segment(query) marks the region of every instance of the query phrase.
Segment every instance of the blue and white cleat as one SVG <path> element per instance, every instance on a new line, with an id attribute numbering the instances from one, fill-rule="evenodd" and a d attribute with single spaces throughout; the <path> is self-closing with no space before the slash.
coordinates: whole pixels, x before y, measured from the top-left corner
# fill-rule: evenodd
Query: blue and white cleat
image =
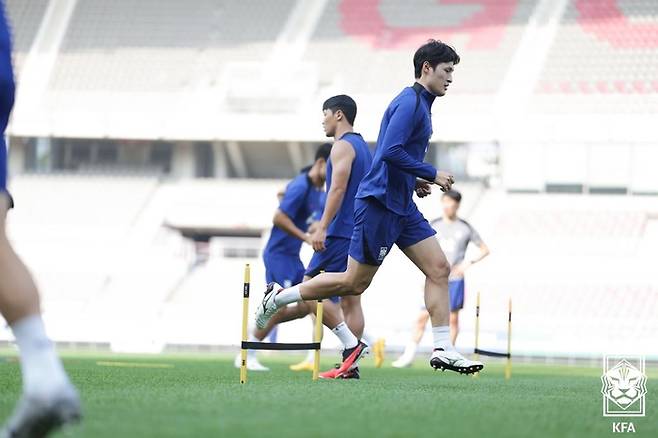
<path id="1" fill-rule="evenodd" d="M 275 297 L 278 292 L 283 289 L 279 284 L 273 282 L 268 284 L 262 301 L 258 306 L 255 314 L 256 320 L 256 325 L 259 329 L 263 329 L 271 318 L 278 310 L 279 308 L 275 302 Z"/>
<path id="2" fill-rule="evenodd" d="M 52 432 L 65 425 L 78 422 L 81 418 L 81 407 L 78 393 L 71 384 L 68 384 L 52 395 L 30 394 L 24 394 L 18 404 L 12 416 L 0 433 L 0 438 L 37 438 L 46 437 Z"/>
<path id="3" fill-rule="evenodd" d="M 443 371 L 448 370 L 457 372 L 461 374 L 473 374 L 481 371 L 484 367 L 482 362 L 469 360 L 455 350 L 446 350 L 439 348 L 433 351 L 430 361 L 430 365 L 436 370 L 440 369 Z"/>

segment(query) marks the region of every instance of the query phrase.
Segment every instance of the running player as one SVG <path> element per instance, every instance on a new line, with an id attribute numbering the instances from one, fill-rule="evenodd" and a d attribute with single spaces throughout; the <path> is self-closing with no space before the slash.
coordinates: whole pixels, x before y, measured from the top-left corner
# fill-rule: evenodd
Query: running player
<path id="1" fill-rule="evenodd" d="M 370 167 L 372 159 L 368 146 L 359 133 L 352 132 L 357 110 L 357 104 L 350 96 L 339 95 L 327 99 L 323 105 L 323 127 L 326 135 L 335 138 L 327 168 L 327 191 L 323 214 L 316 226 L 310 240 L 315 252 L 305 273 L 304 282 L 323 272 L 343 272 L 347 266 L 348 253 L 353 225 L 355 196 L 360 182 Z M 346 297 L 342 302 L 336 297 L 331 297 L 325 304 L 323 321 L 344 344 L 343 357 L 353 355 L 359 357 L 365 353 L 365 344 L 359 341 L 364 329 L 364 319 L 359 296 Z M 282 308 L 270 319 L 259 334 L 264 338 L 268 330 L 276 324 L 298 318 L 314 312 L 315 306 L 301 302 L 295 306 Z M 355 367 L 343 373 L 342 378 L 359 378 L 359 370 Z"/>
<path id="2" fill-rule="evenodd" d="M 12 329 L 20 352 L 23 387 L 22 397 L 12 416 L 0 433 L 1 438 L 45 436 L 62 425 L 75 421 L 80 417 L 80 404 L 77 392 L 70 382 L 50 340 L 46 334 L 40 311 L 40 302 L 37 289 L 26 267 L 14 252 L 7 238 L 5 228 L 6 215 L 10 205 L 10 198 L 6 190 L 7 174 L 7 150 L 4 134 L 13 104 L 15 88 L 11 59 L 11 47 L 10 36 L 5 16 L 4 4 L 0 1 L 0 129 L 2 134 L 0 138 L 0 312 Z"/>
<path id="3" fill-rule="evenodd" d="M 269 284 L 263 299 L 256 312 L 257 326 L 263 327 L 278 309 L 290 303 L 331 297 L 336 295 L 345 296 L 360 295 L 367 289 L 382 262 L 395 243 L 425 275 L 425 303 L 431 317 L 434 347 L 429 364 L 435 369 L 446 369 L 468 374 L 481 371 L 483 363 L 468 360 L 455 350 L 449 336 L 449 303 L 448 280 L 450 266 L 435 236 L 435 232 L 417 208 L 412 198 L 414 190 L 422 197 L 430 192 L 431 184 L 438 184 L 444 192 L 449 190 L 454 182 L 452 175 L 423 162 L 432 132 L 431 107 L 436 97 L 445 95 L 452 79 L 455 66 L 461 60 L 453 48 L 439 41 L 430 40 L 416 51 L 413 59 L 416 82 L 393 99 L 383 116 L 372 166 L 360 184 L 355 203 L 355 224 L 350 245 L 348 267 L 344 273 L 323 273 L 304 283 L 286 289 L 275 283 Z M 348 355 L 334 374 L 339 377 L 353 367 L 360 355 Z"/>
<path id="4" fill-rule="evenodd" d="M 451 342 L 455 345 L 459 330 L 459 311 L 463 308 L 465 288 L 464 273 L 473 265 L 489 255 L 490 251 L 477 232 L 468 222 L 457 216 L 462 197 L 460 193 L 453 189 L 444 193 L 442 197 L 443 215 L 431 223 L 437 231 L 441 248 L 443 249 L 451 266 L 449 281 L 450 307 L 450 328 Z M 419 343 L 422 338 L 429 316 L 427 310 L 423 307 L 418 316 L 414 334 L 401 357 L 391 364 L 395 367 L 400 368 L 410 366 L 413 361 Z M 465 260 L 466 252 L 469 243 L 476 245 L 480 251 L 479 255 L 469 260 Z"/>
<path id="5" fill-rule="evenodd" d="M 300 258 L 301 245 L 304 241 L 311 245 L 311 238 L 307 233 L 309 226 L 322 208 L 323 194 L 327 170 L 327 163 L 331 149 L 331 144 L 325 143 L 320 146 L 316 152 L 313 165 L 304 170 L 287 185 L 273 219 L 273 225 L 269 239 L 263 252 L 263 259 L 266 270 L 266 281 L 290 285 L 297 284 L 303 280 L 305 268 Z M 269 369 L 258 362 L 255 350 L 249 350 L 247 364 L 249 370 L 256 371 L 266 371 Z M 250 336 L 250 341 L 261 341 L 269 332 L 258 330 Z M 240 355 L 235 360 L 234 366 L 240 367 Z"/>

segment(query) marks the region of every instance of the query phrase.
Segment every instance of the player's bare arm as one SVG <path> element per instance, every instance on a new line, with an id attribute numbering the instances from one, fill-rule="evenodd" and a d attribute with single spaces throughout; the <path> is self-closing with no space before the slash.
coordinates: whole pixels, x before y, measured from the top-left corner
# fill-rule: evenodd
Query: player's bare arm
<path id="1" fill-rule="evenodd" d="M 483 242 L 478 245 L 479 250 L 479 254 L 471 260 L 465 260 L 461 263 L 455 266 L 451 270 L 451 275 L 463 276 L 466 271 L 473 265 L 479 262 L 490 254 L 490 251 L 487 245 Z"/>
<path id="2" fill-rule="evenodd" d="M 342 204 L 347 187 L 351 172 L 351 168 L 355 155 L 354 150 L 350 143 L 344 140 L 339 140 L 334 143 L 330 156 L 333 167 L 331 187 L 327 195 L 324 212 L 315 231 L 311 236 L 311 243 L 315 251 L 321 251 L 325 249 L 325 244 L 327 230 L 336 215 Z"/>
<path id="3" fill-rule="evenodd" d="M 310 239 L 308 235 L 303 231 L 297 227 L 289 216 L 279 209 L 277 209 L 275 213 L 272 221 L 274 225 L 278 227 L 285 232 L 294 237 L 300 240 L 305 242 L 310 243 Z"/>

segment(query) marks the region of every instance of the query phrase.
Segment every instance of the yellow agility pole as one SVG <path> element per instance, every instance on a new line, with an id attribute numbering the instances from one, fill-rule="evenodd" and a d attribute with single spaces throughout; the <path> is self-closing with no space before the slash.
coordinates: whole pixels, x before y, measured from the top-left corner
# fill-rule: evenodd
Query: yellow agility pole
<path id="1" fill-rule="evenodd" d="M 318 300 L 317 303 L 316 317 L 315 326 L 314 341 L 317 345 L 317 348 L 315 349 L 314 358 L 313 373 L 312 378 L 314 381 L 319 379 L 320 349 L 322 339 L 323 331 L 323 304 L 322 300 Z"/>
<path id="2" fill-rule="evenodd" d="M 243 384 L 247 382 L 247 350 L 244 344 L 247 340 L 248 336 L 248 317 L 249 305 L 250 283 L 250 265 L 246 263 L 244 273 L 243 296 L 242 328 L 242 336 L 241 355 L 240 378 L 240 383 Z"/>
<path id="3" fill-rule="evenodd" d="M 479 360 L 479 352 L 478 354 L 479 348 L 479 323 L 480 301 L 480 293 L 478 290 L 477 294 L 476 305 L 475 329 L 475 344 L 474 348 L 475 356 L 475 360 Z M 479 372 L 473 373 L 473 378 L 478 378 Z"/>
<path id="4" fill-rule="evenodd" d="M 508 325 L 507 330 L 508 328 L 507 339 L 507 355 L 505 371 L 505 377 L 508 381 L 511 377 L 511 344 L 512 322 L 512 300 L 510 296 L 508 304 Z"/>
<path id="5" fill-rule="evenodd" d="M 478 290 L 477 294 L 476 305 L 475 329 L 475 344 L 474 348 L 475 354 L 475 359 L 479 361 L 479 325 L 480 303 L 480 293 Z"/>

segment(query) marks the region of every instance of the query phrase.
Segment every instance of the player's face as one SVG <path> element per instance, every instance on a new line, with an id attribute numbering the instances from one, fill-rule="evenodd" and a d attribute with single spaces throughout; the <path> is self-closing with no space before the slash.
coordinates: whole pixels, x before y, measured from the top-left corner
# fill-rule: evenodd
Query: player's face
<path id="1" fill-rule="evenodd" d="M 323 128 L 327 137 L 333 137 L 335 134 L 337 122 L 335 115 L 330 109 L 324 109 L 323 112 L 323 123 L 322 121 Z"/>
<path id="2" fill-rule="evenodd" d="M 442 196 L 442 204 L 444 215 L 450 218 L 455 217 L 459 208 L 459 203 L 447 196 Z"/>
<path id="3" fill-rule="evenodd" d="M 453 79 L 454 66 L 453 62 L 448 62 L 446 63 L 440 63 L 433 69 L 427 64 L 425 68 L 428 80 L 427 83 L 429 89 L 435 96 L 443 96 L 446 94 L 447 90 Z"/>

